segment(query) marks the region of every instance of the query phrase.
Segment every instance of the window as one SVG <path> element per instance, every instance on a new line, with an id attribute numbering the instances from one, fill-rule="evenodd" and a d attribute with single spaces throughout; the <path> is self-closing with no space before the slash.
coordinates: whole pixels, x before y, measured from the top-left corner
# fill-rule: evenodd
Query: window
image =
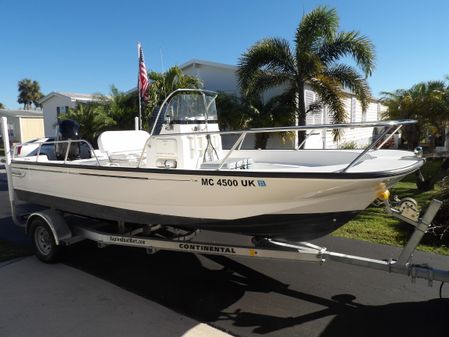
<path id="1" fill-rule="evenodd" d="M 307 113 L 306 118 L 306 125 L 314 125 L 323 123 L 323 107 L 319 110 L 311 111 Z M 312 91 L 308 90 L 305 90 L 305 101 L 306 111 L 308 110 L 311 104 L 316 102 L 318 98 L 316 94 Z"/>
<path id="2" fill-rule="evenodd" d="M 68 106 L 58 106 L 56 109 L 58 119 L 60 115 L 62 113 L 67 113 L 69 108 Z"/>
<path id="3" fill-rule="evenodd" d="M 356 122 L 356 98 L 354 97 L 351 98 L 350 116 L 350 122 L 352 123 Z"/>
<path id="4" fill-rule="evenodd" d="M 14 131 L 14 127 L 13 124 L 9 124 L 7 125 L 8 131 L 8 133 L 9 137 L 13 138 L 15 135 Z"/>
<path id="5" fill-rule="evenodd" d="M 362 110 L 362 122 L 366 122 L 367 120 L 367 112 L 366 110 Z"/>

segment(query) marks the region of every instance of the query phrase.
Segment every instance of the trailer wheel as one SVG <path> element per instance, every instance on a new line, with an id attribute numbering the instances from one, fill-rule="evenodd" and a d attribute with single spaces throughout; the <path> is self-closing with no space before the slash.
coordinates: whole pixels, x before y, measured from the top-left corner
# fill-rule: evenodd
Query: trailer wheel
<path id="1" fill-rule="evenodd" d="M 60 247 L 56 243 L 53 233 L 48 225 L 42 218 L 37 218 L 31 221 L 30 228 L 31 238 L 34 246 L 35 254 L 42 262 L 49 263 L 56 263 L 60 252 Z"/>

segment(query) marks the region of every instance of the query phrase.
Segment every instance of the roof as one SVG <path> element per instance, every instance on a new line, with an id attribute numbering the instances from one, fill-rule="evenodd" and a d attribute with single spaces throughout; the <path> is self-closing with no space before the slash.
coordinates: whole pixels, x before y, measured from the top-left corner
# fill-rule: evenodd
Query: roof
<path id="1" fill-rule="evenodd" d="M 0 109 L 0 116 L 13 117 L 43 117 L 43 111 L 41 110 L 23 110 L 17 109 L 19 110 L 5 109 Z"/>
<path id="2" fill-rule="evenodd" d="M 62 96 L 68 98 L 73 101 L 85 102 L 89 102 L 97 100 L 98 96 L 101 96 L 98 94 L 86 94 L 80 93 L 60 92 L 52 92 L 42 98 L 39 102 L 41 104 L 55 96 Z"/>
<path id="3" fill-rule="evenodd" d="M 179 67 L 182 71 L 191 66 L 198 65 L 205 65 L 213 67 L 226 69 L 235 71 L 239 68 L 237 66 L 233 65 L 226 64 L 208 61 L 196 59 L 192 59 L 188 61 L 179 66 Z M 135 93 L 133 92 L 137 91 L 137 87 L 133 87 L 133 88 L 127 91 L 126 94 Z"/>
<path id="4" fill-rule="evenodd" d="M 204 65 L 213 67 L 226 69 L 236 71 L 238 70 L 238 66 L 214 62 L 203 60 L 196 59 L 192 59 L 179 66 L 180 69 L 183 70 L 191 66 L 198 65 Z M 353 92 L 349 90 L 344 88 L 343 91 L 346 94 L 350 96 L 356 96 Z M 375 102 L 379 102 L 379 99 L 372 96 L 370 101 Z"/>
<path id="5" fill-rule="evenodd" d="M 195 65 L 205 65 L 218 68 L 222 68 L 236 71 L 238 68 L 237 66 L 233 65 L 226 64 L 208 61 L 196 59 L 191 59 L 178 67 L 182 70 L 188 67 Z"/>
<path id="6" fill-rule="evenodd" d="M 196 65 L 204 65 L 219 68 L 235 71 L 237 71 L 239 66 L 227 64 L 196 59 L 192 59 L 188 61 L 179 66 L 180 70 L 185 70 L 186 68 L 195 66 Z M 353 92 L 347 89 L 343 89 L 343 92 L 347 95 L 354 97 L 355 95 Z M 128 94 L 137 91 L 137 87 L 135 87 L 125 92 Z M 373 102 L 380 102 L 378 98 L 372 97 L 371 97 L 370 101 Z"/>

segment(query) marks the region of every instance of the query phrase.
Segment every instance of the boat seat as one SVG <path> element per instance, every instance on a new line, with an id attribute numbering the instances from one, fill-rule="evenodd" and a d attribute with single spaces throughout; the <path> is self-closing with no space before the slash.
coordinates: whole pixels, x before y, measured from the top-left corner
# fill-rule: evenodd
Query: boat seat
<path id="1" fill-rule="evenodd" d="M 102 133 L 98 138 L 98 143 L 99 149 L 102 153 L 106 154 L 110 162 L 121 163 L 137 163 L 141 155 L 146 142 L 149 137 L 149 133 L 141 130 L 129 130 L 125 131 L 107 131 Z"/>
<path id="2" fill-rule="evenodd" d="M 122 163 L 137 163 L 143 153 L 140 151 L 135 151 L 133 152 L 111 152 L 107 153 L 108 157 L 111 162 Z M 146 156 L 144 153 L 144 160 Z"/>
<path id="3" fill-rule="evenodd" d="M 42 154 L 38 155 L 40 156 L 34 156 L 18 157 L 13 159 L 19 161 L 20 161 L 43 162 L 48 162 L 49 160 L 47 156 L 48 155 Z"/>
<path id="4" fill-rule="evenodd" d="M 103 152 L 109 153 L 120 152 L 129 152 L 142 151 L 146 141 L 149 137 L 149 133 L 145 131 L 141 130 L 129 130 L 125 131 L 106 131 L 101 134 L 98 138 L 98 142 L 99 150 Z"/>
<path id="5" fill-rule="evenodd" d="M 235 169 L 246 169 L 250 168 L 253 163 L 254 163 L 252 158 L 228 158 L 225 162 L 222 167 L 222 169 L 226 169 L 230 170 Z M 202 169 L 215 170 L 219 168 L 221 163 L 221 160 L 217 160 L 215 161 L 205 162 L 201 164 L 200 169 Z"/>

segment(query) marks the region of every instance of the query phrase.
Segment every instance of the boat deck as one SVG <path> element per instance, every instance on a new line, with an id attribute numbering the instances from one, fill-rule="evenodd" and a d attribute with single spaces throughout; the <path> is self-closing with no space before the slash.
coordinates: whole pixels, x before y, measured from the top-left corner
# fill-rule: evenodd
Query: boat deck
<path id="1" fill-rule="evenodd" d="M 307 150 L 303 151 L 238 151 L 239 158 L 229 158 L 224 161 L 215 161 L 202 163 L 196 167 L 161 168 L 169 170 L 184 169 L 206 171 L 229 171 L 240 170 L 260 172 L 336 173 L 343 172 L 354 159 L 359 155 L 361 151 L 330 150 L 324 151 Z M 406 151 L 394 150 L 377 150 L 365 155 L 345 172 L 350 173 L 393 172 L 400 170 L 407 170 L 417 165 L 417 158 Z M 37 162 L 61 165 L 72 165 L 135 168 L 155 168 L 143 164 L 139 166 L 140 156 L 136 153 L 108 155 L 97 153 L 95 157 L 87 159 L 67 160 L 49 160 L 45 155 L 15 158 L 15 162 Z M 145 156 L 141 162 L 145 164 Z"/>

